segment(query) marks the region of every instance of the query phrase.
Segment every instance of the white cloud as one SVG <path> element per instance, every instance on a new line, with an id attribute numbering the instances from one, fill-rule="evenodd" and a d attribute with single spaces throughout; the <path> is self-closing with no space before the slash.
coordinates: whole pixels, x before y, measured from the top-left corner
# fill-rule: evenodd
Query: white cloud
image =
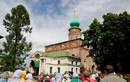
<path id="1" fill-rule="evenodd" d="M 28 1 L 35 3 L 37 3 L 41 0 L 30 0 Z"/>

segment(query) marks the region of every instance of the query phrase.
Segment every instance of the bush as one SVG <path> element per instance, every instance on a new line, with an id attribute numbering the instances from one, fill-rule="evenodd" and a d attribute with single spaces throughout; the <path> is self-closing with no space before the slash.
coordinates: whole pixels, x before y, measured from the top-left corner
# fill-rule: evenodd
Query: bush
<path id="1" fill-rule="evenodd" d="M 130 78 L 126 77 L 123 78 L 128 82 L 130 82 Z"/>

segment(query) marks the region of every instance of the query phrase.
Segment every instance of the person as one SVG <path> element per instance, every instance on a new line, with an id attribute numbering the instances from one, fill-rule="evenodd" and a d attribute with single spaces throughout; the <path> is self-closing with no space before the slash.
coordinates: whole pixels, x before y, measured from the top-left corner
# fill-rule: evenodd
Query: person
<path id="1" fill-rule="evenodd" d="M 114 69 L 112 65 L 106 65 L 105 68 L 106 74 L 107 74 L 104 78 L 99 81 L 102 82 L 126 82 L 126 80 L 120 77 L 116 74 L 114 73 Z"/>
<path id="2" fill-rule="evenodd" d="M 87 70 L 86 69 L 83 73 L 84 79 L 82 82 L 96 82 L 96 80 L 95 80 L 90 77 L 91 73 Z"/>
<path id="3" fill-rule="evenodd" d="M 37 78 L 37 82 L 43 82 L 43 80 L 42 80 L 40 75 L 38 75 Z"/>
<path id="4" fill-rule="evenodd" d="M 22 76 L 21 80 L 24 82 L 25 82 L 26 78 L 26 75 L 28 71 L 28 70 L 27 66 L 22 72 Z"/>
<path id="5" fill-rule="evenodd" d="M 35 65 L 33 60 L 31 60 L 30 65 L 29 72 L 33 74 L 34 72 L 34 65 Z"/>
<path id="6" fill-rule="evenodd" d="M 73 73 L 73 78 L 72 76 L 71 82 L 82 82 L 79 78 L 77 73 Z"/>
<path id="7" fill-rule="evenodd" d="M 55 72 L 54 74 L 55 78 L 55 82 L 62 82 L 62 75 L 59 73 Z"/>
<path id="8" fill-rule="evenodd" d="M 50 76 L 48 75 L 47 74 L 44 82 L 50 82 Z"/>
<path id="9" fill-rule="evenodd" d="M 22 74 L 22 70 L 16 70 L 13 75 L 12 78 L 8 79 L 8 81 L 6 82 L 24 82 L 21 80 Z"/>
<path id="10" fill-rule="evenodd" d="M 91 76 L 91 78 L 97 81 L 98 82 L 100 82 L 100 78 L 97 72 L 95 70 L 94 72 Z"/>
<path id="11" fill-rule="evenodd" d="M 7 82 L 8 73 L 7 72 L 3 72 L 5 73 L 1 74 L 0 82 Z"/>
<path id="12" fill-rule="evenodd" d="M 69 75 L 67 74 L 66 73 L 63 77 L 63 78 L 62 82 L 70 82 L 71 81 Z"/>
<path id="13" fill-rule="evenodd" d="M 8 74 L 8 78 L 12 78 L 13 74 L 14 73 L 9 71 Z"/>
<path id="14" fill-rule="evenodd" d="M 82 73 L 79 74 L 79 79 L 83 81 L 84 79 L 84 77 Z"/>
<path id="15" fill-rule="evenodd" d="M 55 79 L 54 74 L 50 74 L 50 82 L 55 82 Z"/>
<path id="16" fill-rule="evenodd" d="M 36 82 L 32 80 L 33 78 L 31 73 L 28 73 L 26 76 L 26 82 Z"/>
<path id="17" fill-rule="evenodd" d="M 80 68 L 79 79 L 83 81 L 81 82 L 83 82 L 84 78 L 83 73 L 85 70 L 85 69 L 82 65 Z"/>

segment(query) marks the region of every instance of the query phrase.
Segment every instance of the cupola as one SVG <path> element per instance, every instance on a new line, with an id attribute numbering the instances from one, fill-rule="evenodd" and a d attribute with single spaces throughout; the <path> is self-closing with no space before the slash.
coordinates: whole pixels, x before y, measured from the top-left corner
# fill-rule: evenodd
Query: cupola
<path id="1" fill-rule="evenodd" d="M 75 18 L 70 22 L 71 29 L 72 28 L 78 28 L 80 24 L 78 20 Z"/>

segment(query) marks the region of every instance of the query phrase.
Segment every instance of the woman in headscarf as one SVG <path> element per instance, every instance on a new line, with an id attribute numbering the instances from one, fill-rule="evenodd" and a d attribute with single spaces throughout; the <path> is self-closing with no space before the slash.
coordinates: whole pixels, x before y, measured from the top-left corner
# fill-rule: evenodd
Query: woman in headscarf
<path id="1" fill-rule="evenodd" d="M 7 82 L 8 74 L 7 72 L 3 72 L 5 73 L 1 74 L 0 82 Z"/>
<path id="2" fill-rule="evenodd" d="M 62 82 L 62 75 L 59 73 L 55 72 L 54 74 L 55 78 L 55 82 Z"/>
<path id="3" fill-rule="evenodd" d="M 71 82 L 70 76 L 67 74 L 66 73 L 63 77 L 63 78 L 62 82 Z"/>
<path id="4" fill-rule="evenodd" d="M 21 80 L 24 82 L 25 82 L 26 78 L 26 75 L 28 71 L 28 68 L 26 66 L 25 68 L 22 72 L 22 75 Z"/>
<path id="5" fill-rule="evenodd" d="M 12 78 L 8 79 L 8 82 L 24 82 L 21 80 L 22 74 L 22 70 L 16 70 L 13 75 Z"/>
<path id="6" fill-rule="evenodd" d="M 26 81 L 24 82 L 36 82 L 32 80 L 33 78 L 31 73 L 28 73 L 26 76 Z"/>

